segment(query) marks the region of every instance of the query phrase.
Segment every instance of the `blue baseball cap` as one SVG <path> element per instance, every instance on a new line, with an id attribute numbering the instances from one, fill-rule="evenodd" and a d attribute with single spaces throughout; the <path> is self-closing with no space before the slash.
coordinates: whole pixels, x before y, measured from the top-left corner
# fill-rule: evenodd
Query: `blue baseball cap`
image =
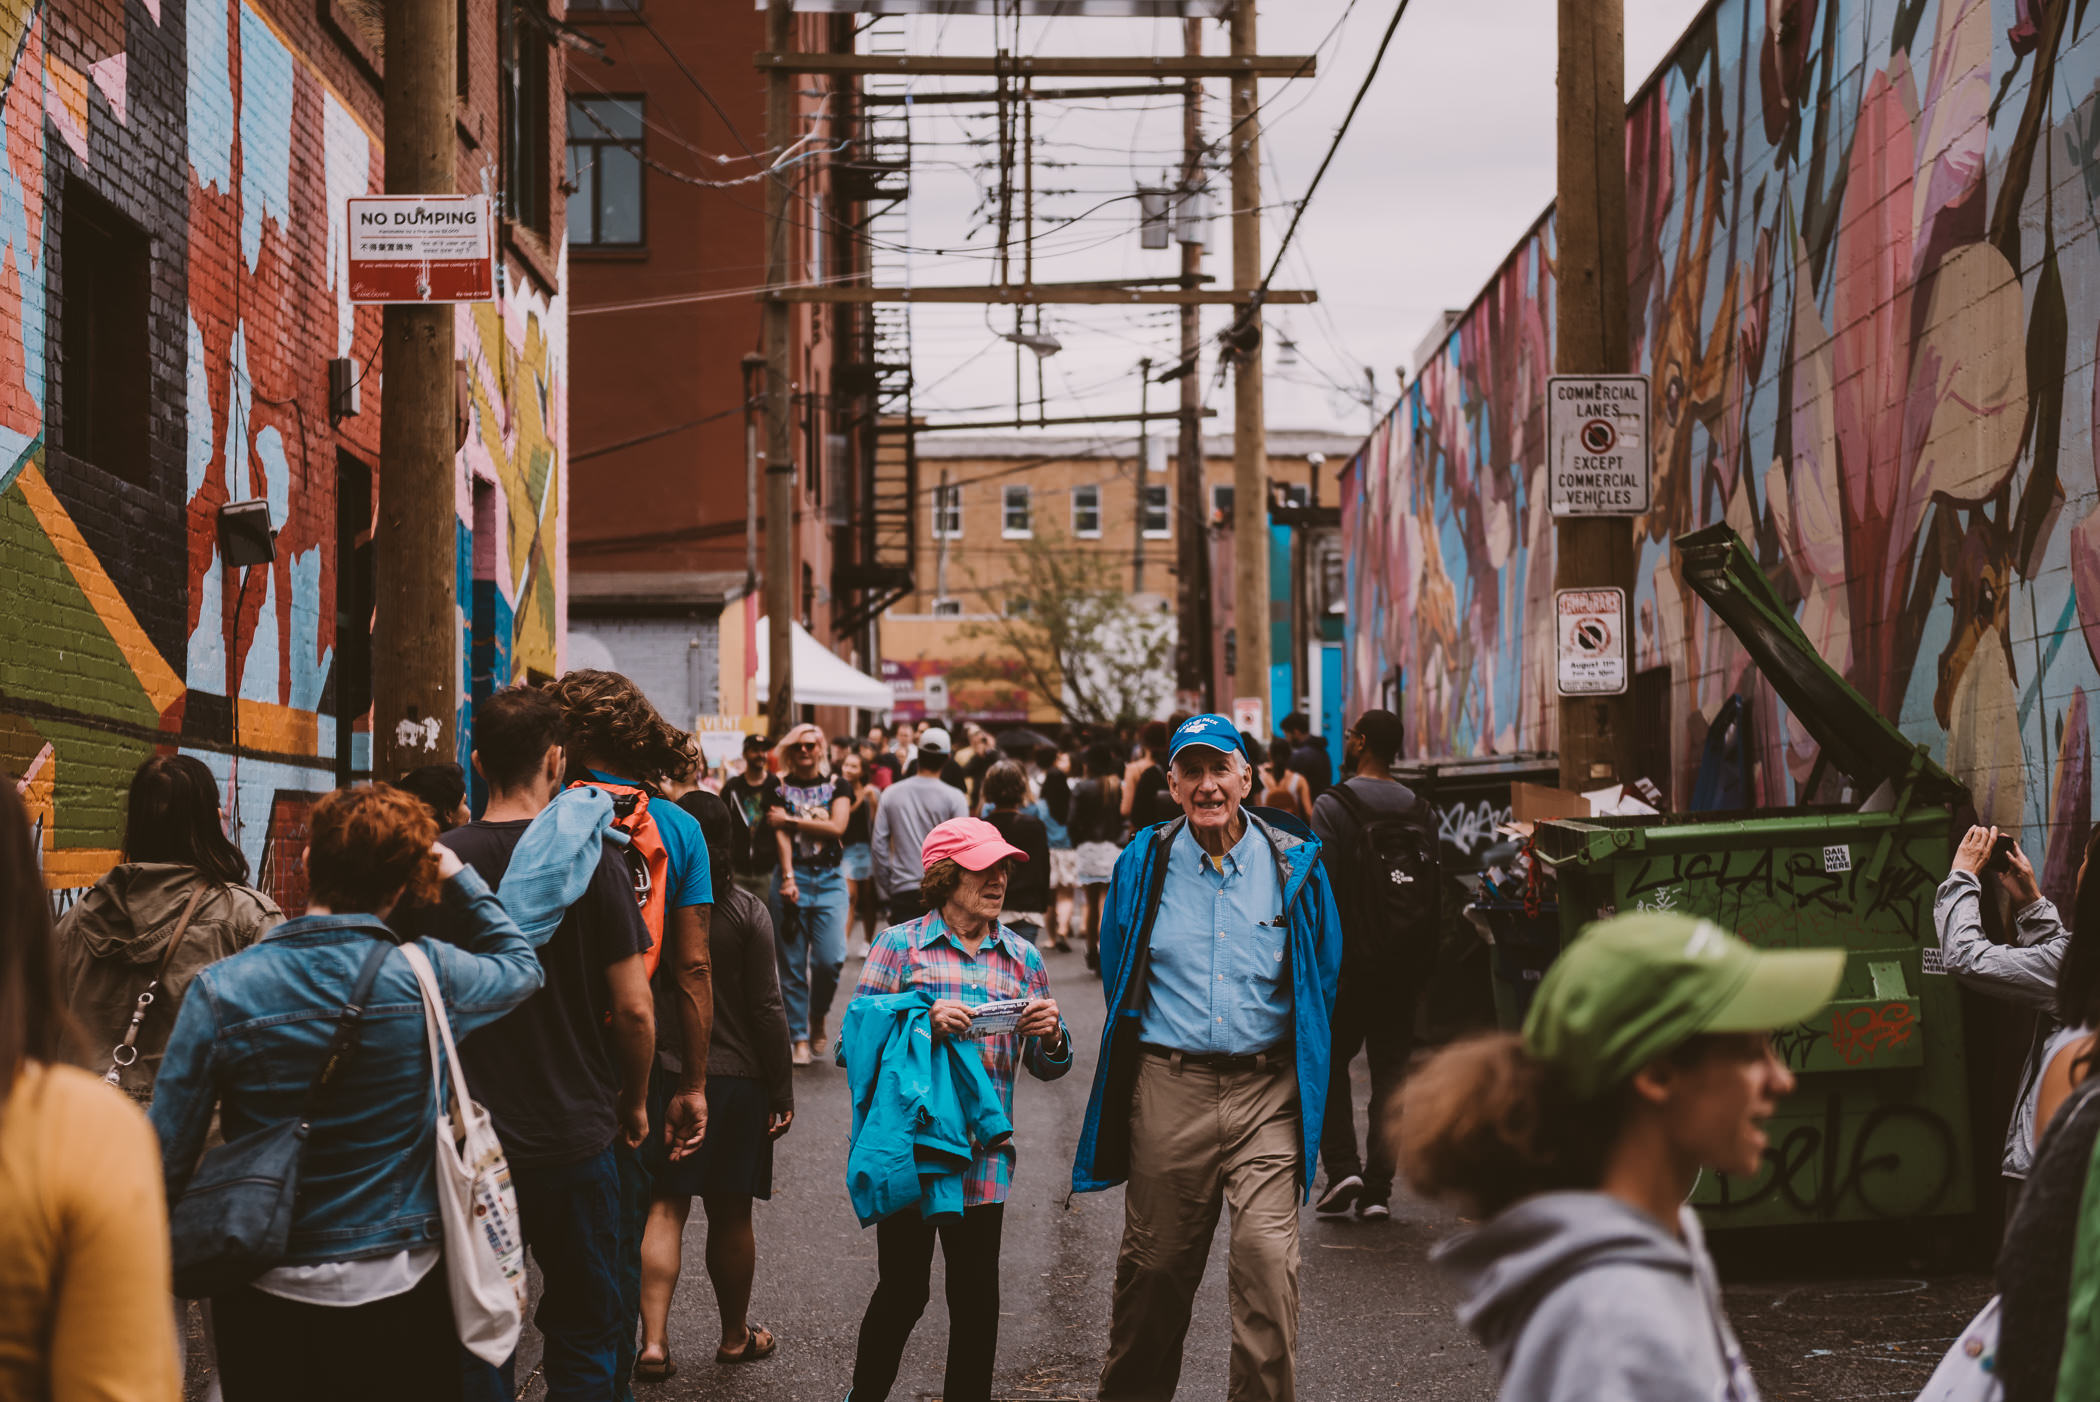
<path id="1" fill-rule="evenodd" d="M 1203 746 L 1223 752 L 1238 752 L 1245 756 L 1246 752 L 1240 732 L 1230 719 L 1222 715 L 1213 713 L 1193 717 L 1181 724 L 1173 734 L 1169 749 L 1169 763 L 1188 746 Z"/>

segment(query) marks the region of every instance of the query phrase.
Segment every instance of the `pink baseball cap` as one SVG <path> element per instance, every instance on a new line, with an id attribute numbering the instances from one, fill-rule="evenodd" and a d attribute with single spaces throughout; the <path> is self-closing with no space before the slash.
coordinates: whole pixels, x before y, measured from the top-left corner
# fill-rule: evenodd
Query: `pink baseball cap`
<path id="1" fill-rule="evenodd" d="M 922 847 L 922 864 L 927 870 L 943 859 L 952 859 L 965 869 L 975 872 L 983 871 L 1009 856 L 1027 862 L 1027 855 L 1007 842 L 993 824 L 980 818 L 962 817 L 943 821 L 929 832 Z"/>

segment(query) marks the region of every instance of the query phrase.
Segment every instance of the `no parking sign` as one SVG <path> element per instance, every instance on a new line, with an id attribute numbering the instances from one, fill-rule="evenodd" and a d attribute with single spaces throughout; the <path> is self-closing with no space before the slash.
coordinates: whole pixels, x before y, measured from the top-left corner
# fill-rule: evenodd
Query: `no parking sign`
<path id="1" fill-rule="evenodd" d="M 1615 588 L 1561 590 L 1555 593 L 1557 688 L 1561 696 L 1613 695 L 1625 693 L 1628 684 L 1624 592 Z"/>
<path id="2" fill-rule="evenodd" d="M 1602 376 L 1556 376 L 1549 378 L 1547 404 L 1549 507 L 1554 516 L 1638 515 L 1647 511 L 1650 503 L 1649 382 L 1644 375 L 1606 375 Z"/>

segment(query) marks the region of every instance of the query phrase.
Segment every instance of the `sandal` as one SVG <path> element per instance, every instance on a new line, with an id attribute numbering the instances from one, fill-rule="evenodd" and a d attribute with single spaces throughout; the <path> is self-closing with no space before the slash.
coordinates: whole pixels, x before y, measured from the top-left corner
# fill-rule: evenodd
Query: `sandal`
<path id="1" fill-rule="evenodd" d="M 749 1326 L 745 1343 L 737 1350 L 718 1348 L 716 1355 L 717 1365 L 732 1365 L 756 1361 L 770 1356 L 777 1350 L 777 1339 L 763 1326 Z"/>
<path id="2" fill-rule="evenodd" d="M 667 1353 L 662 1359 L 650 1359 L 637 1357 L 632 1370 L 633 1380 L 640 1382 L 662 1382 L 675 1375 L 677 1371 L 676 1364 Z"/>

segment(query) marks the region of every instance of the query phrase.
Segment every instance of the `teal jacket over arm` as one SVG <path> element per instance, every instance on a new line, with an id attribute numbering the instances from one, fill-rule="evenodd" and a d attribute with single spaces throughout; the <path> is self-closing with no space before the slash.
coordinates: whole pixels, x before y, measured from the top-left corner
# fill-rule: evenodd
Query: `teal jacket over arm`
<path id="1" fill-rule="evenodd" d="M 848 1072 L 852 1122 L 847 1173 L 849 1195 L 862 1226 L 913 1208 L 929 1221 L 960 1215 L 963 1208 L 963 1178 L 971 1169 L 974 1145 L 996 1146 L 1011 1136 L 1012 1126 L 977 1048 L 964 1041 L 934 1037 L 929 1019 L 933 998 L 925 989 L 889 995 L 857 997 L 848 1007 L 841 1030 L 837 1060 Z"/>

